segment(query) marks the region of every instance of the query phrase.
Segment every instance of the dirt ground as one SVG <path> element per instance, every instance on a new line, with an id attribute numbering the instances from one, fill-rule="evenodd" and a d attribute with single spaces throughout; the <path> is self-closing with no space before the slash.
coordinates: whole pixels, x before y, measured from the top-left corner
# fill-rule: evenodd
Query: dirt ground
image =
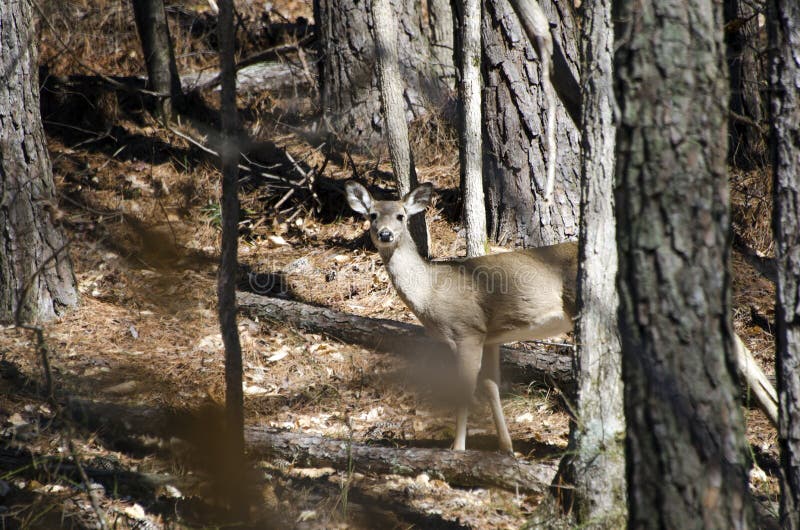
<path id="1" fill-rule="evenodd" d="M 62 88 L 44 96 L 45 121 L 64 228 L 71 239 L 70 251 L 81 296 L 81 305 L 44 329 L 59 400 L 55 405 L 42 398 L 42 374 L 32 333 L 9 326 L 0 333 L 0 432 L 5 446 L 88 466 L 189 478 L 179 487 L 160 485 L 145 492 L 95 488 L 100 507 L 116 528 L 191 528 L 223 525 L 206 479 L 180 439 L 143 434 L 126 439 L 100 429 L 67 420 L 62 406 L 70 399 L 89 399 L 139 410 L 188 411 L 216 410 L 224 404 L 224 357 L 216 310 L 216 272 L 219 247 L 219 175 L 212 157 L 180 135 L 159 125 L 133 96 L 87 86 Z M 365 225 L 348 210 L 335 184 L 357 175 L 391 192 L 391 175 L 386 153 L 361 154 L 334 152 L 328 142 L 308 133 L 319 118 L 312 91 L 284 94 L 241 94 L 243 126 L 251 137 L 250 156 L 292 177 L 322 169 L 317 197 L 299 191 L 278 204 L 290 189 L 278 181 L 247 176 L 243 180 L 239 262 L 252 272 L 285 272 L 292 298 L 359 315 L 415 322 L 392 288 L 363 231 Z M 376 445 L 446 447 L 453 439 L 454 412 L 418 393 L 410 383 L 396 377 L 401 361 L 396 357 L 302 332 L 280 323 L 238 319 L 244 358 L 246 423 Z M 493 489 L 452 487 L 432 476 L 373 475 L 362 470 L 306 469 L 292 462 L 262 461 L 253 480 L 260 502 L 253 515 L 263 527 L 334 528 L 410 527 L 519 528 L 536 514 L 536 528 L 558 524 L 540 497 Z M 90 73 L 85 66 L 113 75 L 141 75 L 144 70 L 126 1 L 107 1 L 44 5 L 42 61 L 51 77 Z M 8 464 L 0 477 L 0 516 L 13 527 L 94 527 L 94 509 L 81 481 L 65 482 L 61 475 Z M 432 120 L 412 126 L 419 178 L 437 184 L 437 200 L 428 215 L 436 258 L 463 254 L 457 215 L 458 169 L 455 136 L 446 124 Z M 537 385 L 505 385 L 502 402 L 519 458 L 559 459 L 566 446 L 569 418 L 554 390 Z M 733 254 L 735 325 L 768 374 L 772 375 L 773 338 L 770 332 L 775 287 Z M 733 174 L 734 219 L 738 233 L 756 250 L 770 253 L 768 190 L 766 173 Z M 776 512 L 778 457 L 775 431 L 759 411 L 747 409 L 748 434 L 755 463 L 750 484 L 763 505 Z M 196 28 L 209 22 L 206 2 L 184 2 L 173 28 L 181 71 L 214 68 L 209 33 Z M 299 15 L 311 19 L 310 2 L 275 2 L 271 12 L 254 3 L 238 2 L 245 30 L 256 37 L 250 47 L 292 41 L 290 31 L 269 36 L 264 20 L 294 22 Z M 471 414 L 468 447 L 492 451 L 496 440 L 487 406 Z M 408 507 L 408 514 L 374 513 L 376 497 Z M 197 120 L 179 126 L 178 132 L 203 140 Z M 218 94 L 210 90 L 198 97 L 199 103 L 216 109 Z"/>

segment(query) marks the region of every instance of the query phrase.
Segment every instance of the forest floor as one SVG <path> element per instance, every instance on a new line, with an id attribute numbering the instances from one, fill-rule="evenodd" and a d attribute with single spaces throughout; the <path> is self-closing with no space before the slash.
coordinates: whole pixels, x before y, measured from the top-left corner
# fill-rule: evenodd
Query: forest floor
<path id="1" fill-rule="evenodd" d="M 81 478 L 68 478 L 43 462 L 81 463 L 88 468 L 177 477 L 175 484 L 137 487 L 124 483 L 92 487 L 99 507 L 115 528 L 197 528 L 226 524 L 214 493 L 209 463 L 188 448 L 215 433 L 214 413 L 224 405 L 224 357 L 216 310 L 216 275 L 219 247 L 219 174 L 213 157 L 183 137 L 209 140 L 196 117 L 168 131 L 147 112 L 139 98 L 98 85 L 66 85 L 64 76 L 87 73 L 85 62 L 108 75 L 141 75 L 143 71 L 127 2 L 108 0 L 46 10 L 41 61 L 56 84 L 43 92 L 43 110 L 64 228 L 81 296 L 80 306 L 43 328 L 57 393 L 54 402 L 45 399 L 34 335 L 13 326 L 0 331 L 0 435 L 3 441 L 0 515 L 6 527 L 93 528 L 96 514 Z M 395 293 L 364 231 L 364 223 L 349 211 L 339 190 L 342 181 L 356 176 L 391 194 L 392 180 L 386 153 L 344 153 L 313 133 L 320 119 L 313 92 L 299 66 L 296 87 L 279 93 L 249 92 L 239 97 L 249 156 L 283 179 L 243 175 L 239 261 L 248 271 L 285 274 L 290 298 L 357 315 L 416 322 Z M 371 445 L 394 447 L 447 447 L 453 439 L 454 412 L 419 392 L 415 385 L 397 377 L 403 361 L 394 356 L 297 330 L 279 323 L 239 317 L 244 360 L 246 423 Z M 313 468 L 275 459 L 256 462 L 252 492 L 259 500 L 252 515 L 261 527 L 333 528 L 364 527 L 519 528 L 536 514 L 537 528 L 561 524 L 538 495 L 483 488 L 458 488 L 431 476 L 377 475 L 362 469 Z M 463 238 L 459 236 L 457 145 L 451 127 L 436 119 L 412 125 L 413 145 L 420 180 L 434 182 L 438 198 L 428 213 L 435 258 L 463 255 Z M 566 447 L 570 419 L 557 390 L 542 385 L 511 384 L 503 388 L 503 406 L 519 460 L 558 462 Z M 735 253 L 733 263 L 735 325 L 766 371 L 772 377 L 773 338 L 769 331 L 775 288 Z M 73 420 L 66 410 L 75 399 L 115 405 L 124 424 L 126 409 L 198 418 L 193 430 L 122 435 Z M 732 174 L 733 214 L 739 236 L 753 248 L 769 254 L 769 180 L 764 170 Z M 775 430 L 758 410 L 746 409 L 747 431 L 755 464 L 750 483 L 762 506 L 775 512 L 778 495 L 778 450 Z M 210 43 L 206 2 L 186 2 L 182 12 L 172 16 L 181 72 L 213 67 Z M 296 29 L 297 16 L 311 17 L 309 4 L 277 2 L 267 17 L 250 4 L 241 5 L 243 32 L 262 38 L 250 47 L 273 45 L 297 37 L 288 30 L 268 35 L 279 22 Z M 493 452 L 496 442 L 488 408 L 482 405 L 470 415 L 469 448 Z M 277 205 L 289 191 L 284 179 L 299 181 L 304 173 L 317 175 L 316 197 L 301 188 Z M 194 103 L 216 109 L 218 93 L 207 89 Z M 36 456 L 29 463 L 13 464 L 22 453 Z M 59 24 L 70 30 L 59 40 Z"/>

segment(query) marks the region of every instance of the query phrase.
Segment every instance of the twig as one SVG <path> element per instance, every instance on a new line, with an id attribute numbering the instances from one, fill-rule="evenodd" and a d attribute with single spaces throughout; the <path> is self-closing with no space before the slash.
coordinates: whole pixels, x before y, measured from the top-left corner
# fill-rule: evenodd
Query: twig
<path id="1" fill-rule="evenodd" d="M 346 150 L 345 152 L 352 167 L 354 176 L 355 176 L 356 180 L 361 180 L 361 176 L 358 170 L 349 150 Z"/>
<path id="2" fill-rule="evenodd" d="M 524 342 L 526 342 L 543 345 L 555 346 L 560 347 L 564 347 L 574 349 L 575 345 L 572 343 L 541 340 L 535 339 L 537 340 L 528 340 Z"/>
<path id="3" fill-rule="evenodd" d="M 95 490 L 92 489 L 90 481 L 80 461 L 80 459 L 72 439 L 68 439 L 68 446 L 77 470 L 85 486 L 92 508 L 98 519 L 101 530 L 108 530 L 108 525 L 105 514 L 100 506 Z"/>
<path id="4" fill-rule="evenodd" d="M 299 59 L 303 68 L 303 73 L 314 92 L 314 97 L 319 95 L 318 89 L 318 85 L 313 76 L 310 70 L 308 63 L 306 59 L 305 53 L 302 48 L 298 46 L 297 50 Z"/>
<path id="5" fill-rule="evenodd" d="M 31 276 L 20 294 L 15 311 L 14 319 L 17 327 L 29 330 L 34 331 L 37 340 L 36 349 L 41 359 L 45 382 L 45 388 L 48 401 L 54 402 L 54 388 L 47 346 L 44 336 L 43 328 L 35 325 L 26 323 L 22 321 L 22 308 L 30 290 L 37 277 L 41 274 L 45 267 L 72 243 L 72 239 L 68 239 L 61 247 L 57 249 L 46 260 L 45 259 Z"/>
<path id="6" fill-rule="evenodd" d="M 216 158 L 220 156 L 218 152 L 208 147 L 198 140 L 189 135 L 182 132 L 176 129 L 170 124 L 166 124 L 167 130 L 202 150 L 204 152 Z M 283 177 L 260 171 L 256 171 L 251 167 L 249 167 L 243 164 L 238 164 L 239 169 L 245 171 L 261 176 L 268 179 L 280 180 L 292 183 Z M 241 157 L 251 163 L 242 153 Z"/>
<path id="7" fill-rule="evenodd" d="M 186 134 L 179 131 L 172 126 L 168 124 L 166 126 L 167 130 L 194 145 L 206 153 L 218 158 L 219 154 L 215 151 L 201 143 L 201 142 Z"/>
<path id="8" fill-rule="evenodd" d="M 743 123 L 756 129 L 760 134 L 764 134 L 764 131 L 760 123 L 753 119 L 749 117 L 739 113 L 729 110 L 728 112 L 730 117 L 735 121 Z"/>

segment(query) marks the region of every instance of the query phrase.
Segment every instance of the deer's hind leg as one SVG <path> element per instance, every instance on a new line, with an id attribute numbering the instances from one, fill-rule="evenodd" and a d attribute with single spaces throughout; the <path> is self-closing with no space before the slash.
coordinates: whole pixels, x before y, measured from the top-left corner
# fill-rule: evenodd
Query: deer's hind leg
<path id="1" fill-rule="evenodd" d="M 500 385 L 500 363 L 499 344 L 486 344 L 483 348 L 483 354 L 482 365 L 479 375 L 479 381 L 480 387 L 489 402 L 499 441 L 499 451 L 513 454 L 513 449 L 511 439 L 507 427 L 500 399 L 499 389 Z"/>

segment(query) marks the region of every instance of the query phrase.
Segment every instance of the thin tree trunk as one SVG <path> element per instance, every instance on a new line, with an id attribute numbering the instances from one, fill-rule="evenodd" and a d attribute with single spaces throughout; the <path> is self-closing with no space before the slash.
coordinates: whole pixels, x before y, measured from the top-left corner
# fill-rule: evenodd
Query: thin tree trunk
<path id="1" fill-rule="evenodd" d="M 616 207 L 619 262 L 620 323 L 627 432 L 626 445 L 629 515 L 629 528 L 752 528 L 752 507 L 748 490 L 747 449 L 741 408 L 736 398 L 734 340 L 731 319 L 729 215 L 726 167 L 727 143 L 727 85 L 720 4 L 709 0 L 662 3 L 644 3 L 626 0 L 617 4 L 615 75 L 620 118 L 617 140 L 617 184 Z"/>
<path id="2" fill-rule="evenodd" d="M 239 216 L 238 175 L 239 147 L 237 139 L 238 126 L 234 50 L 233 0 L 221 0 L 219 4 L 218 31 L 221 77 L 220 114 L 222 143 L 220 151 L 222 170 L 221 210 L 222 214 L 221 254 L 218 275 L 218 307 L 221 332 L 225 349 L 226 422 L 225 426 L 226 452 L 221 458 L 229 459 L 229 464 L 222 467 L 225 474 L 221 482 L 230 501 L 237 511 L 243 510 L 243 491 L 241 477 L 244 470 L 244 421 L 242 380 L 243 373 L 241 348 L 236 321 L 236 273 L 238 266 L 238 224 Z"/>
<path id="3" fill-rule="evenodd" d="M 508 0 L 483 0 L 483 18 L 482 22 L 484 94 L 483 102 L 484 140 L 483 172 L 486 183 L 489 237 L 497 242 L 528 246 L 539 246 L 573 239 L 578 235 L 580 135 L 559 99 L 555 113 L 557 154 L 553 195 L 549 204 L 544 203 L 547 185 L 547 144 L 546 140 L 547 106 L 542 81 L 541 64 Z M 559 22 L 553 31 L 554 47 L 564 51 L 565 69 L 577 72 L 578 57 L 573 15 L 571 5 L 542 0 L 542 8 L 550 21 Z"/>
<path id="4" fill-rule="evenodd" d="M 466 233 L 466 248 L 468 257 L 479 256 L 485 254 L 487 245 L 486 226 L 486 214 L 483 189 L 482 160 L 481 71 L 481 38 L 480 34 L 481 14 L 481 0 L 455 0 L 453 10 L 456 27 L 456 53 L 458 101 L 458 121 L 460 141 L 459 148 L 460 169 L 463 195 L 463 214 Z"/>
<path id="5" fill-rule="evenodd" d="M 158 104 L 159 111 L 166 119 L 170 119 L 174 110 L 180 109 L 182 102 L 182 95 L 181 84 L 175 60 L 172 42 L 170 36 L 163 0 L 132 0 L 134 15 L 142 46 L 143 53 L 148 76 L 148 89 L 161 94 Z"/>
<path id="6" fill-rule="evenodd" d="M 583 78 L 581 209 L 577 298 L 579 313 L 575 328 L 576 348 L 575 368 L 577 385 L 575 419 L 571 424 L 569 448 L 564 462 L 569 468 L 566 475 L 574 485 L 573 512 L 582 528 L 623 528 L 627 517 L 624 444 L 625 434 L 621 349 L 618 327 L 619 302 L 615 282 L 618 267 L 613 193 L 614 171 L 615 127 L 613 115 L 613 31 L 610 0 L 588 0 L 583 3 L 581 51 Z"/>
<path id="7" fill-rule="evenodd" d="M 403 88 L 400 76 L 397 43 L 396 21 L 389 0 L 372 0 L 371 9 L 373 21 L 372 31 L 375 44 L 377 72 L 386 135 L 400 199 L 419 185 L 409 143 L 408 128 L 405 116 L 405 105 L 403 101 Z M 428 234 L 424 215 L 416 215 L 409 219 L 409 230 L 421 255 L 427 257 L 429 253 Z"/>
<path id="8" fill-rule="evenodd" d="M 800 529 L 800 96 L 797 91 L 800 86 L 800 7 L 795 1 L 773 0 L 770 4 L 768 29 L 771 53 L 771 141 L 774 178 L 774 225 L 778 271 L 776 310 L 776 349 L 779 402 L 779 437 L 782 467 L 781 484 L 781 519 L 783 528 L 794 530 Z"/>
<path id="9" fill-rule="evenodd" d="M 0 246 L 0 323 L 14 322 L 16 309 L 20 306 L 20 320 L 27 323 L 42 322 L 53 318 L 78 302 L 78 295 L 64 235 L 56 222 L 58 211 L 50 161 L 40 114 L 36 37 L 30 2 L 22 0 L 0 2 L 0 88 Z"/>

